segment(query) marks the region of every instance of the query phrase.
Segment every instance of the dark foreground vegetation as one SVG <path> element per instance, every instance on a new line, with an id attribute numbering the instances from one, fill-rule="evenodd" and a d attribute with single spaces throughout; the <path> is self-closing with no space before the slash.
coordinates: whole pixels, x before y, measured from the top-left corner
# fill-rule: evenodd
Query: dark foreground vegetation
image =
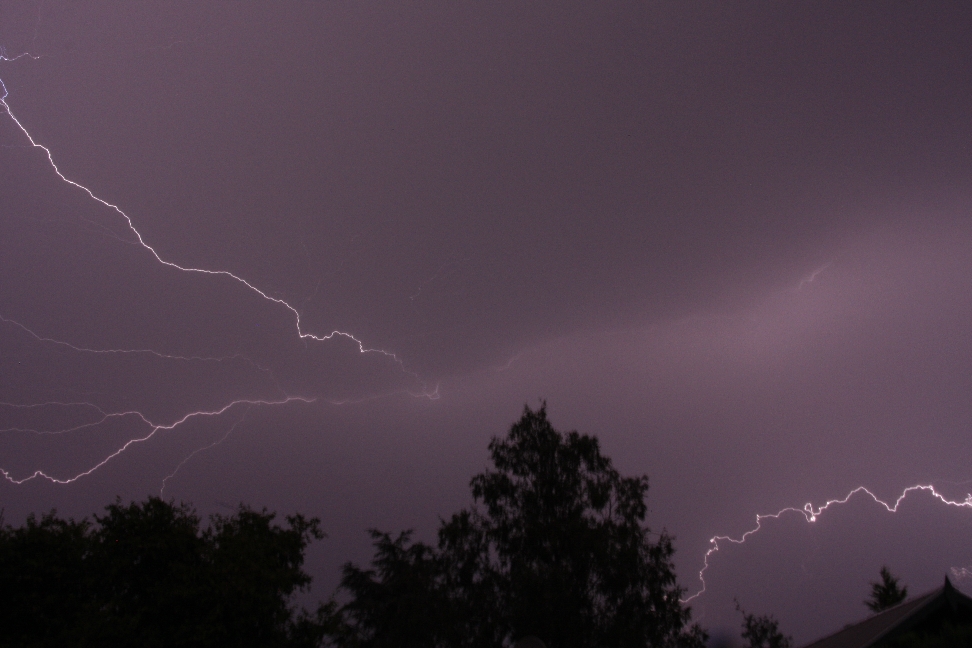
<path id="1" fill-rule="evenodd" d="M 869 600 L 865 600 L 864 603 L 872 612 L 880 612 L 895 606 L 904 601 L 907 597 L 907 586 L 899 586 L 899 579 L 891 574 L 887 566 L 883 566 L 880 571 L 881 582 L 871 582 L 872 591 Z"/>
<path id="2" fill-rule="evenodd" d="M 341 587 L 350 600 L 332 612 L 339 643 L 373 648 L 397 646 L 478 646 L 494 648 L 525 636 L 538 636 L 551 648 L 614 646 L 704 646 L 706 634 L 696 625 L 689 625 L 690 613 L 679 601 L 682 591 L 674 579 L 672 539 L 665 533 L 652 534 L 645 524 L 648 477 L 622 477 L 601 452 L 596 438 L 574 432 L 562 434 L 549 425 L 544 407 L 535 412 L 527 409 L 505 438 L 494 438 L 489 446 L 492 468 L 470 480 L 474 504 L 441 523 L 436 547 L 410 541 L 408 533 L 393 536 L 373 531 L 376 552 L 370 569 L 346 564 Z"/>
<path id="3" fill-rule="evenodd" d="M 140 503 L 108 505 L 105 515 L 78 522 L 47 515 L 16 528 L 0 525 L 0 646 L 343 646 L 361 648 L 462 646 L 495 648 L 525 636 L 539 636 L 549 648 L 613 646 L 701 648 L 707 637 L 682 603 L 672 564 L 673 540 L 665 533 L 651 533 L 645 523 L 648 477 L 621 477 L 592 436 L 555 431 L 542 408 L 526 411 L 504 438 L 494 438 L 489 447 L 492 467 L 471 480 L 473 505 L 441 522 L 436 546 L 412 541 L 409 531 L 394 535 L 372 530 L 375 554 L 370 567 L 346 564 L 337 596 L 311 612 L 295 606 L 295 595 L 311 583 L 302 566 L 307 544 L 323 537 L 318 521 L 294 514 L 278 524 L 274 514 L 242 507 L 232 516 L 214 516 L 204 529 L 192 508 L 152 498 Z M 772 620 L 746 615 L 753 645 L 786 646 L 772 641 L 779 633 Z"/>
<path id="4" fill-rule="evenodd" d="M 0 646 L 318 646 L 324 634 L 326 606 L 313 616 L 290 606 L 292 596 L 311 582 L 302 569 L 304 551 L 310 541 L 322 537 L 317 521 L 297 516 L 288 517 L 285 526 L 274 524 L 274 514 L 242 507 L 232 516 L 215 516 L 207 529 L 200 531 L 199 520 L 190 507 L 151 498 L 142 503 L 112 504 L 93 523 L 59 519 L 53 513 L 38 519 L 32 517 L 20 528 L 3 527 L 0 539 Z"/>

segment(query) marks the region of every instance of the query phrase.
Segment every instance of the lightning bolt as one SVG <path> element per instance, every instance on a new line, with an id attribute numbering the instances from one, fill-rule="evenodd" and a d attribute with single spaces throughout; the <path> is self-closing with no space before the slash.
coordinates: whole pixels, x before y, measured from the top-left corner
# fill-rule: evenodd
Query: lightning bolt
<path id="1" fill-rule="evenodd" d="M 297 334 L 302 339 L 323 342 L 342 337 L 352 341 L 356 344 L 360 353 L 375 353 L 391 358 L 406 372 L 415 375 L 406 370 L 402 361 L 397 354 L 383 349 L 365 347 L 364 342 L 349 332 L 335 330 L 323 335 L 307 332 L 303 329 L 299 311 L 284 299 L 270 295 L 245 279 L 229 271 L 208 269 L 182 266 L 162 258 L 156 250 L 145 241 L 141 233 L 137 230 L 131 217 L 118 206 L 99 197 L 89 188 L 66 177 L 55 163 L 50 149 L 37 142 L 14 114 L 7 101 L 10 92 L 0 78 L 0 104 L 7 115 L 26 138 L 31 147 L 42 150 L 55 174 L 64 182 L 80 190 L 90 198 L 113 211 L 122 218 L 140 246 L 150 253 L 158 263 L 182 272 L 220 277 L 225 277 L 242 285 L 265 300 L 272 302 L 288 310 L 293 315 Z M 25 53 L 9 58 L 4 50 L 0 50 L 0 62 L 13 62 L 23 58 L 35 60 L 41 57 Z"/>
<path id="2" fill-rule="evenodd" d="M 733 544 L 744 544 L 749 537 L 760 531 L 764 520 L 778 519 L 787 514 L 800 514 L 809 523 L 814 523 L 826 511 L 834 506 L 845 504 L 857 494 L 864 493 L 876 503 L 891 513 L 897 512 L 899 506 L 911 492 L 922 491 L 927 492 L 943 504 L 952 507 L 972 509 L 972 494 L 968 494 L 964 500 L 950 500 L 936 490 L 932 484 L 924 485 L 919 484 L 906 487 L 892 505 L 881 499 L 863 485 L 852 490 L 843 498 L 830 500 L 816 508 L 809 502 L 801 508 L 790 507 L 784 508 L 773 514 L 757 514 L 755 527 L 747 531 L 737 538 L 729 536 L 714 536 L 709 541 L 710 546 L 703 558 L 703 566 L 698 574 L 701 587 L 694 595 L 679 600 L 683 603 L 688 603 L 704 594 L 706 590 L 705 573 L 710 565 L 708 559 L 720 550 L 722 542 Z"/>
<path id="3" fill-rule="evenodd" d="M 967 566 L 965 567 L 952 567 L 950 571 L 956 580 L 963 580 L 972 577 L 972 566 Z"/>
<path id="4" fill-rule="evenodd" d="M 171 473 L 162 479 L 162 485 L 160 489 L 160 497 L 164 497 L 164 491 L 168 480 L 175 476 L 181 468 L 197 454 L 204 451 L 219 445 L 227 439 L 244 420 L 249 412 L 249 407 L 247 407 L 242 414 L 222 436 L 217 440 L 207 445 L 196 449 L 182 460 Z"/>
<path id="5" fill-rule="evenodd" d="M 816 280 L 817 276 L 832 265 L 832 262 L 828 262 L 816 269 L 807 276 L 805 278 L 801 279 L 796 289 L 799 290 L 803 288 L 803 286 L 813 283 Z"/>
<path id="6" fill-rule="evenodd" d="M 20 485 L 40 478 L 59 485 L 66 485 L 90 475 L 122 454 L 131 446 L 149 441 L 158 433 L 173 430 L 190 420 L 202 417 L 217 417 L 240 405 L 257 406 L 278 406 L 293 402 L 314 403 L 318 399 L 293 396 L 275 401 L 242 399 L 233 401 L 217 409 L 191 412 L 169 424 L 161 424 L 152 422 L 141 413 L 135 410 L 106 414 L 104 419 L 135 417 L 150 428 L 146 434 L 129 440 L 108 456 L 88 469 L 69 477 L 56 477 L 39 470 L 26 477 L 17 479 L 7 470 L 0 467 L 0 474 L 10 483 Z M 95 423 L 84 425 L 69 429 L 41 433 L 45 434 L 61 434 L 96 425 Z"/>
<path id="7" fill-rule="evenodd" d="M 178 355 L 165 353 L 153 349 L 93 348 L 45 336 L 19 322 L 0 314 L 0 323 L 19 329 L 40 343 L 60 346 L 78 353 L 108 355 L 120 354 L 145 355 L 168 361 L 201 362 L 220 362 L 239 360 L 270 376 L 282 396 L 275 399 L 236 399 L 216 409 L 192 411 L 169 423 L 154 422 L 138 410 L 106 411 L 94 403 L 68 403 L 51 401 L 31 404 L 0 403 L 0 406 L 15 408 L 79 407 L 91 409 L 99 418 L 94 421 L 54 430 L 14 427 L 0 429 L 0 433 L 29 433 L 37 435 L 64 435 L 96 427 L 114 419 L 134 419 L 136 426 L 147 426 L 147 431 L 128 440 L 106 457 L 87 469 L 69 476 L 55 476 L 38 469 L 28 476 L 17 478 L 10 470 L 0 467 L 0 473 L 6 481 L 18 485 L 35 480 L 45 480 L 53 484 L 66 485 L 90 475 L 118 457 L 133 446 L 147 442 L 160 433 L 173 430 L 195 418 L 217 418 L 235 408 L 245 408 L 243 415 L 214 443 L 198 448 L 184 458 L 162 482 L 163 492 L 167 482 L 196 454 L 221 443 L 237 428 L 253 406 L 280 406 L 297 402 L 308 404 L 319 401 L 318 397 L 289 395 L 280 387 L 269 368 L 260 365 L 242 354 L 220 357 Z M 128 241 L 108 230 L 108 235 L 129 244 L 140 246 L 158 263 L 180 272 L 236 282 L 261 298 L 289 311 L 293 318 L 296 336 L 303 341 L 323 343 L 340 338 L 351 341 L 361 354 L 376 354 L 392 360 L 402 372 L 416 379 L 421 386 L 421 393 L 404 390 L 393 391 L 434 400 L 439 398 L 438 384 L 431 390 L 418 374 L 408 369 L 396 353 L 384 349 L 370 347 L 352 333 L 336 329 L 324 334 L 305 330 L 298 309 L 284 299 L 268 293 L 246 279 L 229 271 L 183 266 L 165 259 L 144 238 L 129 215 L 118 206 L 98 196 L 89 188 L 65 176 L 55 162 L 51 150 L 36 140 L 14 113 L 8 101 L 9 90 L 0 78 L 0 107 L 24 137 L 29 147 L 43 151 L 52 170 L 61 181 L 82 192 L 90 199 L 109 209 L 122 219 L 130 232 L 132 238 Z M 42 57 L 27 52 L 12 56 L 0 45 L 0 63 L 12 63 L 22 59 L 36 60 Z M 371 398 L 360 400 L 326 401 L 335 404 L 360 402 Z"/>
<path id="8" fill-rule="evenodd" d="M 108 413 L 93 403 L 87 402 L 72 402 L 68 403 L 52 401 L 42 403 L 28 404 L 0 403 L 0 407 L 5 407 L 13 409 L 38 409 L 46 407 L 73 407 L 93 409 L 100 416 L 98 420 L 66 428 L 61 428 L 53 430 L 43 430 L 35 428 L 26 428 L 18 427 L 0 428 L 0 433 L 28 433 L 36 435 L 58 435 L 71 433 L 94 427 L 103 423 L 112 418 L 116 418 L 134 412 L 122 413 Z"/>
<path id="9" fill-rule="evenodd" d="M 67 348 L 75 352 L 95 354 L 117 355 L 148 355 L 165 360 L 215 362 L 222 362 L 230 360 L 243 360 L 262 372 L 272 374 L 270 369 L 262 366 L 243 354 L 235 354 L 227 356 L 185 356 L 173 354 L 167 354 L 151 349 L 98 349 L 78 346 L 68 342 L 52 338 L 42 336 L 19 322 L 5 317 L 0 313 L 0 322 L 8 324 L 21 330 L 37 341 Z"/>

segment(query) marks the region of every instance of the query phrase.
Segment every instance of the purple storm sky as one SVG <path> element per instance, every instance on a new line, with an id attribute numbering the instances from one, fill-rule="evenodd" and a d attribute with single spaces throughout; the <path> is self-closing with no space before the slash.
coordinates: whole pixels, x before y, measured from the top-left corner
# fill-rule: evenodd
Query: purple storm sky
<path id="1" fill-rule="evenodd" d="M 414 529 L 431 542 L 439 519 L 469 503 L 469 478 L 487 465 L 487 443 L 543 397 L 555 427 L 596 434 L 622 473 L 650 475 L 650 525 L 675 534 L 680 583 L 694 595 L 711 536 L 739 536 L 756 526 L 756 515 L 839 499 L 861 485 L 892 506 L 907 486 L 932 483 L 943 497 L 962 504 L 972 489 L 972 9 L 969 3 L 482 2 L 76 3 L 37 1 L 0 4 L 0 75 L 7 94 L 0 122 L 0 499 L 8 524 L 55 506 L 62 515 L 89 516 L 110 501 L 157 495 L 193 502 L 203 515 L 240 503 L 319 516 L 329 536 L 308 555 L 317 598 L 331 595 L 343 562 L 371 557 L 367 528 Z M 892 515 L 862 492 L 809 522 L 798 511 L 763 520 L 760 532 L 709 556 L 705 593 L 691 601 L 696 618 L 718 637 L 738 633 L 733 598 L 755 613 L 773 613 L 800 644 L 864 616 L 869 583 L 885 563 L 916 593 L 937 586 L 948 572 L 959 587 L 972 588 L 972 510 L 913 490 Z"/>

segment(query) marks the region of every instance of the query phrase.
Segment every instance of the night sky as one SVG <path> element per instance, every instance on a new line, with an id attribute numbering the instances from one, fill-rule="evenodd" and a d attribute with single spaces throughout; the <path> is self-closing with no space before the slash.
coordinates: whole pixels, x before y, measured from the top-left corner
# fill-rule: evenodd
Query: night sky
<path id="1" fill-rule="evenodd" d="M 89 516 L 111 501 L 156 495 L 193 502 L 203 516 L 247 504 L 320 517 L 328 537 L 308 553 L 317 598 L 333 593 L 343 561 L 371 558 L 367 528 L 416 529 L 416 538 L 433 542 L 439 519 L 470 503 L 469 479 L 487 466 L 487 442 L 544 398 L 555 427 L 595 434 L 623 474 L 649 474 L 649 524 L 676 536 L 676 567 L 687 597 L 700 591 L 699 573 L 713 535 L 742 536 L 762 515 L 842 498 L 861 485 L 891 506 L 908 486 L 933 484 L 942 498 L 963 503 L 972 482 L 972 3 L 720 2 L 285 2 L 5 2 L 0 7 L 0 76 L 7 93 L 0 117 L 0 423 L 0 502 L 7 524 L 55 507 L 61 515 Z M 742 546 L 724 542 L 709 558 L 705 593 L 691 601 L 695 617 L 717 637 L 739 633 L 733 598 L 749 611 L 774 614 L 800 644 L 865 616 L 869 585 L 884 563 L 916 594 L 940 585 L 946 572 L 963 589 L 972 589 L 972 505 L 951 506 L 925 491 L 910 491 L 893 515 L 863 492 L 809 521 L 798 511 L 767 520 Z"/>

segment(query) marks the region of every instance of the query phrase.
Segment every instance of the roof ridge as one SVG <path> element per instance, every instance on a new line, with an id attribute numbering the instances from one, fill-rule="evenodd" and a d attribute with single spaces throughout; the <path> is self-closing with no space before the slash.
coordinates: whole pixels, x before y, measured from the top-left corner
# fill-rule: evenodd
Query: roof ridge
<path id="1" fill-rule="evenodd" d="M 913 605 L 913 608 L 905 613 L 896 623 L 883 629 L 874 636 L 868 643 L 868 645 L 872 644 L 878 641 L 899 625 L 922 609 L 923 605 Z M 926 600 L 934 598 L 945 593 L 946 586 L 941 586 L 909 601 L 905 601 L 893 607 L 876 614 L 873 618 L 891 610 L 898 609 L 907 603 L 912 604 L 916 604 Z"/>
<path id="2" fill-rule="evenodd" d="M 891 612 L 900 611 L 903 606 L 912 605 L 937 594 L 944 590 L 944 585 L 926 592 L 920 595 L 913 597 L 891 607 L 872 614 L 857 621 L 851 622 L 846 624 L 842 627 L 807 644 L 804 644 L 804 648 L 808 648 L 816 644 L 824 641 L 851 628 L 862 624 L 885 615 Z M 870 640 L 873 641 L 880 637 L 883 631 Z M 911 614 L 909 613 L 902 618 L 906 618 Z"/>

